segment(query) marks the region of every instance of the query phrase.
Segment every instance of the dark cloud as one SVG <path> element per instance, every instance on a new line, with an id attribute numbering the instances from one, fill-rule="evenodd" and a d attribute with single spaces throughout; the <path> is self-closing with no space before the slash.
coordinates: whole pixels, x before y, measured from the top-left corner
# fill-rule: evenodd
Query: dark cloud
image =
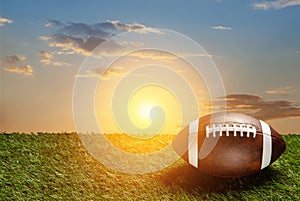
<path id="1" fill-rule="evenodd" d="M 24 62 L 26 58 L 27 57 L 14 55 L 12 56 L 7 56 L 2 58 L 1 60 L 1 64 L 2 66 L 5 65 L 13 65 Z"/>
<path id="2" fill-rule="evenodd" d="M 74 54 L 75 53 L 84 55 L 88 55 L 99 45 L 105 41 L 105 39 L 97 38 L 89 37 L 91 38 L 78 38 L 70 36 L 64 35 L 55 35 L 51 36 L 44 36 L 40 37 L 41 40 L 48 41 L 48 45 L 51 47 L 57 47 L 61 49 L 62 50 L 61 54 L 65 51 L 68 52 L 69 55 L 72 50 Z"/>
<path id="3" fill-rule="evenodd" d="M 65 23 L 55 20 L 48 20 L 46 24 L 47 27 L 51 27 L 56 28 L 56 33 L 69 36 L 81 38 L 90 37 L 102 38 L 106 38 L 111 34 L 105 30 L 110 26 L 104 25 L 101 24 L 103 23 L 88 25 L 90 24 L 79 23 L 75 23 L 71 22 Z"/>
<path id="4" fill-rule="evenodd" d="M 220 102 L 226 100 L 226 111 L 245 113 L 263 120 L 267 120 L 280 118 L 295 117 L 300 117 L 300 105 L 290 101 L 285 100 L 273 101 L 269 101 L 265 100 L 261 97 L 256 95 L 242 94 L 233 94 L 220 99 Z M 218 100 L 217 103 L 218 106 Z"/>
<path id="5" fill-rule="evenodd" d="M 69 36 L 83 38 L 89 37 L 100 38 L 108 38 L 112 36 L 117 33 L 124 31 L 143 33 L 147 33 L 151 32 L 156 33 L 160 33 L 160 31 L 156 29 L 150 27 L 146 27 L 145 25 L 137 23 L 127 24 L 128 23 L 123 23 L 117 20 L 91 24 L 81 23 L 70 22 L 64 23 L 60 21 L 51 19 L 46 22 L 45 26 L 48 27 L 56 28 L 56 33 L 57 33 Z"/>
<path id="6" fill-rule="evenodd" d="M 106 41 L 110 42 L 105 44 L 108 46 L 104 48 L 104 52 L 96 52 L 97 56 L 102 55 L 113 55 L 118 52 L 122 49 L 127 48 L 137 44 L 132 44 L 124 42 L 120 43 L 112 42 L 111 37 L 116 34 L 125 31 L 132 32 L 136 32 L 142 34 L 146 34 L 150 32 L 155 33 L 160 33 L 160 31 L 156 29 L 137 23 L 128 24 L 117 21 L 108 21 L 100 23 L 90 24 L 69 22 L 65 23 L 57 20 L 48 20 L 45 26 L 49 27 L 54 29 L 54 34 L 47 36 L 41 36 L 40 39 L 48 42 L 49 47 L 55 47 L 60 49 L 58 52 L 61 54 L 70 54 L 91 55 L 91 52 L 98 46 Z"/>
<path id="7" fill-rule="evenodd" d="M 42 40 L 47 41 L 49 46 L 51 47 L 55 47 L 60 49 L 60 51 L 56 51 L 56 54 L 78 54 L 82 55 L 87 56 L 91 55 L 93 52 L 93 56 L 109 56 L 118 54 L 121 51 L 125 49 L 129 49 L 133 47 L 141 46 L 142 44 L 137 43 L 125 42 L 118 43 L 112 40 L 108 39 L 96 38 L 92 37 L 86 38 L 78 38 L 70 36 L 64 35 L 54 35 L 52 36 L 43 36 L 39 38 Z M 101 49 L 100 51 L 99 49 L 95 51 L 93 50 L 101 44 L 103 44 Z M 43 52 L 45 51 L 40 51 Z"/>
<path id="8" fill-rule="evenodd" d="M 56 20 L 51 19 L 47 21 L 45 25 L 47 27 L 55 27 L 55 26 L 59 27 L 64 25 L 65 24 L 57 20 Z"/>

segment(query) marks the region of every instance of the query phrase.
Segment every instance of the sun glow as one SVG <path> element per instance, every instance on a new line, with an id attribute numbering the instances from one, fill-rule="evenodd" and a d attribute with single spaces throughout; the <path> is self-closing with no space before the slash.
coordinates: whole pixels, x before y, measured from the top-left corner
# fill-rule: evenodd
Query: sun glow
<path id="1" fill-rule="evenodd" d="M 164 121 L 164 126 L 161 130 L 161 133 L 177 133 L 178 127 L 181 123 L 181 112 L 180 105 L 178 101 L 174 95 L 170 91 L 163 87 L 156 85 L 148 85 L 138 89 L 131 97 L 128 106 L 129 116 L 135 125 L 140 128 L 145 128 L 149 127 L 152 123 L 152 119 L 154 114 L 154 109 L 159 107 L 164 111 L 164 115 L 160 114 L 155 117 L 161 121 Z"/>
<path id="2" fill-rule="evenodd" d="M 203 114 L 203 108 L 198 106 L 207 102 L 210 98 L 208 91 L 204 82 L 194 69 L 184 60 L 179 58 L 175 59 L 174 55 L 168 54 L 164 52 L 159 52 L 144 50 L 138 52 L 134 52 L 119 59 L 109 66 L 116 71 L 121 71 L 120 74 L 112 74 L 106 79 L 102 79 L 98 84 L 95 96 L 95 110 L 97 121 L 97 125 L 101 132 L 108 134 L 115 133 L 127 134 L 139 138 L 147 138 L 152 137 L 158 134 L 176 134 L 186 125 L 191 121 Z M 162 59 L 161 56 L 167 57 L 167 54 L 169 59 L 166 58 Z M 156 57 L 149 57 L 155 53 Z"/>
<path id="3" fill-rule="evenodd" d="M 150 103 L 146 101 L 142 102 L 143 101 L 142 99 L 140 103 L 139 101 L 141 100 L 133 100 L 129 105 L 129 114 L 130 118 L 134 120 L 135 125 L 141 128 L 145 128 L 149 126 L 150 126 L 151 122 L 150 113 L 151 113 L 151 109 L 156 106 L 154 103 Z"/>

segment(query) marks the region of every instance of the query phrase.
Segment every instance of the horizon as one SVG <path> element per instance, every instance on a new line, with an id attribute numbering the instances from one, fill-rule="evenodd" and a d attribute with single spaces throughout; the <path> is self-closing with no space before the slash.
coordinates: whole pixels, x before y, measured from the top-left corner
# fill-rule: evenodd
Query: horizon
<path id="1" fill-rule="evenodd" d="M 1 85 L 0 128 L 1 132 L 37 133 L 80 132 L 86 131 L 108 133 L 138 133 L 142 131 L 151 135 L 171 133 L 175 134 L 192 120 L 215 111 L 231 111 L 245 113 L 266 121 L 281 134 L 300 134 L 300 39 L 300 2 L 287 0 L 239 2 L 229 2 L 220 0 L 194 1 L 186 3 L 179 1 L 157 1 L 145 2 L 133 1 L 129 4 L 121 1 L 114 5 L 108 2 L 90 1 L 86 4 L 81 1 L 63 2 L 57 0 L 40 2 L 32 1 L 25 2 L 1 0 L 0 30 L 1 36 L 0 40 L 1 64 L 0 75 Z M 215 77 L 201 73 L 204 69 L 211 69 L 210 73 L 214 73 Z M 194 67 L 192 61 L 201 66 L 200 71 Z M 91 100 L 80 100 L 87 95 L 91 96 Z M 96 87 L 88 88 L 94 82 Z M 94 114 L 89 113 L 89 109 L 93 110 Z"/>

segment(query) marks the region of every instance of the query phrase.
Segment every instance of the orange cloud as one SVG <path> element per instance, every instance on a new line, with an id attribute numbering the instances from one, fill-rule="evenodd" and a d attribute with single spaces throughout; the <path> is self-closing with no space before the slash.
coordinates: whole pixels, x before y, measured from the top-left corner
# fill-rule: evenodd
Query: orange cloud
<path id="1" fill-rule="evenodd" d="M 8 72 L 17 73 L 27 75 L 32 75 L 33 71 L 33 70 L 32 66 L 25 64 L 26 57 L 24 56 L 20 56 L 15 55 L 11 56 L 7 56 L 3 58 L 1 58 L 1 68 Z"/>
<path id="2" fill-rule="evenodd" d="M 27 65 L 19 67 L 17 66 L 13 66 L 5 67 L 4 70 L 10 72 L 22 74 L 27 75 L 32 75 L 33 72 L 32 67 L 33 66 Z"/>
<path id="3" fill-rule="evenodd" d="M 87 74 L 76 75 L 75 77 L 101 77 L 103 81 L 104 80 L 108 80 L 114 78 L 112 77 L 117 77 L 125 75 L 124 74 L 124 72 L 120 71 L 124 68 L 120 67 L 115 67 L 112 69 L 108 69 L 104 71 L 104 67 L 99 67 L 101 68 L 92 69 L 94 70 L 87 71 Z"/>
<path id="4" fill-rule="evenodd" d="M 270 94 L 278 94 L 285 95 L 289 94 L 289 90 L 293 89 L 292 88 L 291 86 L 287 86 L 285 87 L 274 89 L 266 90 L 265 93 Z"/>
<path id="5" fill-rule="evenodd" d="M 65 62 L 53 61 L 53 54 L 43 51 L 39 51 L 38 54 L 41 58 L 40 60 L 43 64 L 57 66 L 70 66 L 70 64 Z"/>
<path id="6" fill-rule="evenodd" d="M 178 57 L 178 56 L 171 54 L 167 52 L 156 50 L 147 49 L 145 50 L 138 51 L 132 52 L 131 51 L 130 56 L 133 56 L 146 59 L 161 59 L 168 60 L 177 59 Z"/>
<path id="7" fill-rule="evenodd" d="M 52 59 L 53 57 L 53 55 L 44 51 L 39 51 L 38 55 L 43 58 L 48 59 Z"/>

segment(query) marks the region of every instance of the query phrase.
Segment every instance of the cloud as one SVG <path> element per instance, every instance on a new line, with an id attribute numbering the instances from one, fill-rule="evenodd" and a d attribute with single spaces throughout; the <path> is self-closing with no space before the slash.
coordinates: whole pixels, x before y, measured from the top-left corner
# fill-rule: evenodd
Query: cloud
<path id="1" fill-rule="evenodd" d="M 49 43 L 48 45 L 51 47 L 57 47 L 61 49 L 61 53 L 66 52 L 70 52 L 87 56 L 99 45 L 105 41 L 104 39 L 98 38 L 78 38 L 70 36 L 64 35 L 56 35 L 52 36 L 43 36 L 39 38 L 44 41 L 48 41 Z"/>
<path id="2" fill-rule="evenodd" d="M 52 27 L 59 26 L 57 27 L 64 26 L 64 23 L 61 22 L 57 20 L 50 19 L 46 22 L 45 26 L 48 27 Z"/>
<path id="3" fill-rule="evenodd" d="M 60 66 L 70 66 L 70 64 L 65 62 L 53 61 L 53 54 L 43 51 L 39 51 L 38 54 L 41 57 L 40 62 L 47 65 Z"/>
<path id="4" fill-rule="evenodd" d="M 111 37 L 111 36 L 119 31 L 124 31 L 142 33 L 140 34 L 154 33 L 161 34 L 161 31 L 158 30 L 154 28 L 145 26 L 145 25 L 138 23 L 133 23 L 131 24 L 127 23 L 123 23 L 117 20 L 109 20 L 105 22 L 91 24 L 79 23 L 70 22 L 64 23 L 60 21 L 56 20 L 48 20 L 45 25 L 47 27 L 53 28 L 57 28 L 57 33 L 59 33 L 75 37 L 87 37 L 106 38 Z"/>
<path id="5" fill-rule="evenodd" d="M 25 61 L 26 59 L 26 57 L 22 56 L 12 55 L 14 56 L 7 56 L 1 59 L 1 64 L 4 65 L 15 65 L 16 63 L 20 63 Z"/>
<path id="6" fill-rule="evenodd" d="M 222 101 L 226 100 L 226 110 L 232 112 L 239 112 L 247 114 L 263 120 L 267 120 L 281 118 L 296 117 L 300 117 L 300 105 L 290 101 L 283 100 L 273 101 L 269 101 L 265 100 L 261 97 L 256 95 L 244 94 L 233 94 L 219 99 L 221 100 L 217 101 L 215 107 L 218 107 L 219 102 L 221 106 Z M 209 106 L 209 104 L 205 104 L 205 105 L 201 107 Z"/>
<path id="7" fill-rule="evenodd" d="M 173 60 L 178 59 L 182 57 L 210 57 L 214 56 L 210 54 L 192 53 L 187 53 L 176 55 L 169 52 L 164 51 L 160 50 L 150 49 L 143 49 L 141 50 L 132 52 L 128 55 L 131 56 L 136 57 L 144 59 L 162 59 L 166 61 L 167 60 Z"/>
<path id="8" fill-rule="evenodd" d="M 60 67 L 58 66 L 69 66 L 72 64 L 65 62 L 53 61 L 49 59 L 41 59 L 40 61 L 44 64 L 49 65 L 56 66 Z"/>
<path id="9" fill-rule="evenodd" d="M 72 64 L 65 62 L 53 61 L 52 60 L 51 65 L 56 66 L 69 66 Z"/>
<path id="10" fill-rule="evenodd" d="M 53 57 L 53 55 L 47 52 L 43 51 L 39 51 L 38 55 L 43 58 L 46 59 L 52 59 Z"/>
<path id="11" fill-rule="evenodd" d="M 55 20 L 48 20 L 45 25 L 47 27 L 52 28 L 56 28 L 56 33 L 58 34 L 70 36 L 80 38 L 91 37 L 102 38 L 106 38 L 110 36 L 110 32 L 108 30 L 114 27 L 109 28 L 103 23 L 93 24 L 75 23 L 71 22 L 65 23 Z"/>
<path id="12" fill-rule="evenodd" d="M 23 74 L 26 75 L 32 75 L 33 71 L 32 66 L 25 64 L 26 57 L 24 56 L 12 55 L 14 56 L 7 56 L 3 58 L 1 58 L 1 68 L 2 68 L 6 71 L 10 72 Z"/>
<path id="13" fill-rule="evenodd" d="M 112 69 L 107 69 L 106 71 L 104 67 L 100 67 L 89 71 L 87 71 L 87 74 L 82 74 L 74 76 L 77 77 L 101 77 L 102 80 L 107 80 L 111 79 L 115 77 L 123 76 L 125 73 L 121 71 L 124 68 L 120 67 L 115 67 Z"/>
<path id="14" fill-rule="evenodd" d="M 118 43 L 114 41 L 109 39 L 93 38 L 92 37 L 88 38 L 79 38 L 63 35 L 55 35 L 53 36 L 41 36 L 40 39 L 44 41 L 48 41 L 48 45 L 51 47 L 60 48 L 60 51 L 56 52 L 59 54 L 77 54 L 85 56 L 89 56 L 92 55 L 97 57 L 104 56 L 114 56 L 126 49 L 130 49 L 133 47 L 142 46 L 142 43 L 130 42 L 125 41 Z M 102 43 L 102 48 L 97 50 L 94 49 Z"/>
<path id="15" fill-rule="evenodd" d="M 13 22 L 12 20 L 8 19 L 9 18 L 0 17 L 0 27 L 4 26 L 6 26 L 4 25 L 8 23 L 9 24 Z"/>
<path id="16" fill-rule="evenodd" d="M 227 27 L 219 25 L 220 26 L 213 26 L 210 28 L 217 30 L 232 30 L 232 28 L 231 27 Z"/>
<path id="17" fill-rule="evenodd" d="M 115 29 L 124 31 L 133 32 L 142 33 L 140 34 L 152 33 L 161 34 L 162 32 L 154 28 L 148 27 L 145 26 L 145 25 L 137 23 L 130 24 L 122 23 L 117 20 L 113 21 L 109 21 L 106 23 L 111 23 L 114 27 Z"/>
<path id="18" fill-rule="evenodd" d="M 93 52 L 94 56 L 117 56 L 124 53 L 124 50 L 128 50 L 129 52 L 132 48 L 141 47 L 145 44 L 138 42 L 129 42 L 125 41 L 121 42 L 117 42 L 113 40 L 108 39 L 101 45 L 101 49 L 99 49 Z"/>
<path id="19" fill-rule="evenodd" d="M 124 75 L 124 73 L 120 71 L 113 69 L 109 69 L 105 71 L 102 76 L 102 80 L 108 80 L 114 77 L 119 77 Z M 96 71 L 95 73 L 97 73 Z"/>
<path id="20" fill-rule="evenodd" d="M 257 2 L 252 4 L 253 8 L 262 10 L 277 9 L 282 9 L 287 7 L 300 5 L 300 0 L 276 0 L 274 1 L 269 1 Z"/>
<path id="21" fill-rule="evenodd" d="M 25 66 L 9 66 L 4 68 L 5 71 L 16 73 L 27 75 L 32 75 L 33 71 L 32 66 L 28 65 L 23 65 Z"/>
<path id="22" fill-rule="evenodd" d="M 289 90 L 293 89 L 292 88 L 291 86 L 285 86 L 285 87 L 274 89 L 266 90 L 265 93 L 270 94 L 276 94 L 287 95 L 289 94 Z"/>
<path id="23" fill-rule="evenodd" d="M 170 53 L 158 50 L 144 49 L 145 50 L 135 51 L 130 53 L 129 55 L 132 56 L 141 58 L 146 59 L 160 59 L 169 60 L 176 59 L 179 57 Z"/>
<path id="24" fill-rule="evenodd" d="M 91 55 L 92 51 L 101 44 L 108 41 L 109 42 L 104 44 L 108 47 L 102 48 L 106 50 L 99 52 L 95 52 L 93 56 L 110 55 L 116 55 L 120 50 L 124 50 L 124 48 L 128 48 L 139 45 L 134 43 L 124 42 L 116 43 L 118 42 L 113 42 L 110 38 L 116 34 L 126 31 L 130 32 L 134 32 L 142 34 L 153 33 L 162 34 L 159 30 L 137 23 L 127 24 L 129 23 L 123 23 L 117 20 L 91 24 L 70 22 L 66 23 L 56 20 L 48 20 L 44 26 L 55 29 L 55 34 L 48 36 L 40 36 L 40 40 L 48 42 L 48 46 L 59 50 L 55 51 L 61 54 L 77 54 L 85 56 Z"/>

